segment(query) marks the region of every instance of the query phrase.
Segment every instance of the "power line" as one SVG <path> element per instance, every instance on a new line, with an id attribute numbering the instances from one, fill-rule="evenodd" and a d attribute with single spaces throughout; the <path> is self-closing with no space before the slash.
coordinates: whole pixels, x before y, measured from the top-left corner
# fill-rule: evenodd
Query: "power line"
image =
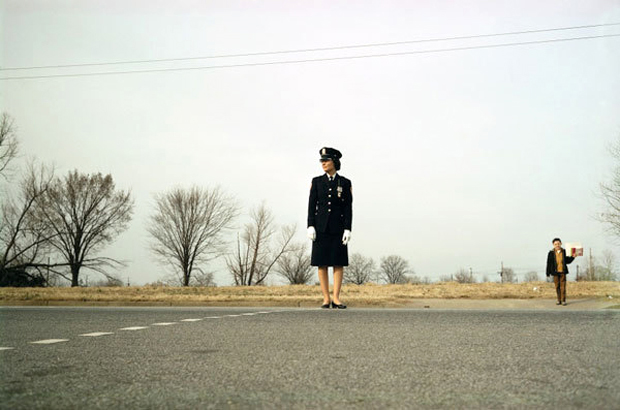
<path id="1" fill-rule="evenodd" d="M 560 42 L 584 40 L 616 37 L 620 37 L 620 33 L 603 35 L 544 40 L 473 46 L 401 52 L 337 57 L 296 60 L 273 61 L 269 62 L 245 63 L 222 65 L 190 67 L 117 71 L 86 73 L 64 74 L 38 75 L 30 76 L 6 77 L 0 78 L 0 81 L 13 80 L 23 80 L 53 78 L 99 76 L 108 75 L 131 74 L 156 73 L 161 72 L 186 71 L 248 67 L 307 63 L 318 62 L 350 60 L 396 56 L 423 54 L 462 51 L 478 49 L 483 49 L 540 44 L 556 43 Z"/>
<path id="2" fill-rule="evenodd" d="M 602 24 L 540 29 L 499 33 L 449 37 L 424 39 L 394 42 L 373 43 L 316 48 L 273 51 L 249 53 L 207 56 L 176 58 L 170 58 L 108 62 L 37 66 L 0 68 L 0 71 L 37 69 L 66 68 L 103 66 L 127 64 L 170 62 L 189 61 L 211 59 L 260 56 L 271 55 L 339 50 L 402 45 L 431 42 L 449 41 L 515 35 L 571 30 L 602 27 L 615 26 L 620 25 L 620 23 L 608 23 Z"/>

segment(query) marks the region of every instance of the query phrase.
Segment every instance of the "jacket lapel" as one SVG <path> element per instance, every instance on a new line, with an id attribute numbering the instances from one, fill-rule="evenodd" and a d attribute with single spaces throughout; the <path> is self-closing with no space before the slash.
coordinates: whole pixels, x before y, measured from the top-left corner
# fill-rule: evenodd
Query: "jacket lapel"
<path id="1" fill-rule="evenodd" d="M 324 174 L 322 178 L 321 179 L 322 184 L 324 189 L 324 192 L 328 192 L 327 191 L 329 187 L 329 182 L 327 174 Z"/>

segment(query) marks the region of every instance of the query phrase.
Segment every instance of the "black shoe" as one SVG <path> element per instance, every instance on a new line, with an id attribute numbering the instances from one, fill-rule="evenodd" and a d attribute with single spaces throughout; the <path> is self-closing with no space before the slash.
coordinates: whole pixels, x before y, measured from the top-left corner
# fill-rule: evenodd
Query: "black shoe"
<path id="1" fill-rule="evenodd" d="M 320 307 L 323 309 L 329 309 L 330 307 L 330 303 L 328 303 L 323 305 Z"/>
<path id="2" fill-rule="evenodd" d="M 561 305 L 561 302 L 557 301 L 559 302 L 556 302 L 556 305 Z"/>
<path id="3" fill-rule="evenodd" d="M 334 309 L 345 309 L 347 308 L 346 305 L 342 304 L 336 304 L 336 303 L 332 301 L 331 303 L 331 307 Z"/>

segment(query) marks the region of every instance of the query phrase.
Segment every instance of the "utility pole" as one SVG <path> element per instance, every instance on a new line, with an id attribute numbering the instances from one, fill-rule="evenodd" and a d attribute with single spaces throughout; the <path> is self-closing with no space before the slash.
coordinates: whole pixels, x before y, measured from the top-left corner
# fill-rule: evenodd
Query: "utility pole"
<path id="1" fill-rule="evenodd" d="M 588 276 L 590 277 L 589 280 L 595 280 L 595 274 L 593 269 L 592 252 L 592 248 L 589 248 L 589 274 Z"/>
<path id="2" fill-rule="evenodd" d="M 579 265 L 576 265 L 576 281 L 579 281 Z"/>
<path id="3" fill-rule="evenodd" d="M 473 283 L 473 271 L 471 267 L 469 269 L 469 278 L 471 283 Z"/>
<path id="4" fill-rule="evenodd" d="M 504 279 L 503 281 L 504 273 L 504 265 L 502 260 L 501 265 L 501 269 L 499 273 L 500 275 L 500 283 L 503 283 Z"/>

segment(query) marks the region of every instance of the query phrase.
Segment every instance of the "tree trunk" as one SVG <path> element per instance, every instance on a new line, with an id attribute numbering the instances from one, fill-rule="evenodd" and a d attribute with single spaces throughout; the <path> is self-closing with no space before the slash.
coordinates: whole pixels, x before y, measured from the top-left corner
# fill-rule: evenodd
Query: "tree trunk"
<path id="1" fill-rule="evenodd" d="M 72 280 L 71 287 L 75 287 L 79 286 L 79 274 L 80 266 L 77 264 L 72 264 L 71 267 Z"/>

